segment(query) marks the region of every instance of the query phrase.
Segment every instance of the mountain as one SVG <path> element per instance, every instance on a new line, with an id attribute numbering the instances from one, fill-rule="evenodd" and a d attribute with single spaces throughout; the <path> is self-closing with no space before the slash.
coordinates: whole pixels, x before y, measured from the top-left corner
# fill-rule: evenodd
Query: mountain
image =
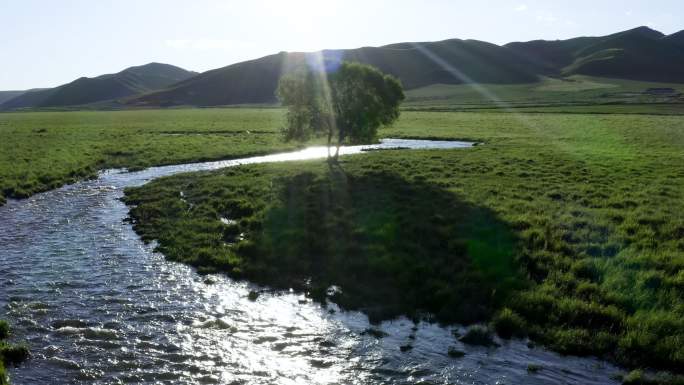
<path id="1" fill-rule="evenodd" d="M 533 83 L 541 76 L 570 76 L 576 74 L 648 81 L 684 82 L 684 31 L 668 36 L 647 27 L 633 29 L 605 36 L 577 38 L 553 41 L 538 40 L 526 42 L 515 42 L 500 46 L 480 41 L 453 39 L 435 42 L 404 43 L 345 50 L 326 50 L 310 53 L 281 53 L 209 71 L 160 91 L 153 92 L 127 100 L 127 104 L 144 106 L 200 105 L 204 106 L 258 103 L 271 103 L 276 101 L 274 94 L 279 79 L 282 74 L 307 64 L 316 66 L 333 67 L 342 60 L 356 61 L 373 65 L 384 71 L 400 78 L 406 90 L 434 84 L 484 83 L 499 84 Z"/>
<path id="2" fill-rule="evenodd" d="M 0 91 L 0 104 L 4 103 L 6 101 L 14 98 L 26 92 L 27 91 Z"/>
<path id="3" fill-rule="evenodd" d="M 509 43 L 505 46 L 516 52 L 520 57 L 524 57 L 539 69 L 541 74 L 563 76 L 568 76 L 576 74 L 658 82 L 684 82 L 684 49 L 681 48 L 682 38 L 681 34 L 666 36 L 659 32 L 646 27 L 639 27 L 634 29 L 600 37 L 586 37 L 557 41 L 537 41 Z"/>
<path id="4" fill-rule="evenodd" d="M 311 53 L 288 53 L 284 52 L 206 72 L 161 91 L 151 93 L 129 100 L 129 104 L 141 106 L 201 105 L 205 106 L 234 104 L 269 103 L 277 101 L 274 94 L 279 79 L 282 74 L 307 64 L 332 67 L 344 60 L 357 61 L 373 65 L 385 72 L 400 77 L 406 89 L 415 88 L 437 83 L 454 84 L 473 82 L 507 84 L 535 82 L 538 76 L 531 70 L 527 61 L 508 48 L 480 41 L 452 39 L 437 42 L 402 43 L 378 47 L 367 47 L 345 50 L 327 50 Z"/>
<path id="5" fill-rule="evenodd" d="M 205 72 L 198 75 L 173 66 L 155 63 L 127 69 L 119 73 L 92 78 L 82 78 L 57 88 L 24 93 L 0 105 L 0 109 L 78 105 L 115 100 L 130 106 L 173 106 L 178 105 L 207 106 L 272 103 L 276 102 L 275 91 L 282 74 L 307 66 L 322 71 L 332 70 L 343 60 L 356 61 L 372 65 L 399 78 L 407 90 L 438 84 L 484 83 L 489 84 L 520 84 L 537 82 L 541 76 L 565 77 L 575 75 L 583 75 L 644 81 L 675 83 L 684 83 L 684 30 L 668 36 L 647 27 L 639 27 L 605 36 L 583 37 L 553 41 L 541 40 L 514 42 L 501 46 L 481 41 L 453 39 L 434 42 L 410 42 L 353 49 L 324 50 L 316 52 L 283 52 Z"/>
<path id="6" fill-rule="evenodd" d="M 122 98 L 163 88 L 196 75 L 196 73 L 172 65 L 157 63 L 152 63 L 128 68 L 116 74 L 109 74 L 91 78 L 82 77 L 70 83 L 54 88 L 26 92 L 0 104 L 0 108 L 5 110 L 21 108 L 46 107 L 58 107 L 82 105 Z"/>
<path id="7" fill-rule="evenodd" d="M 667 42 L 673 45 L 675 45 L 683 49 L 684 49 L 684 30 L 683 30 L 676 33 L 663 37 L 662 39 Z"/>

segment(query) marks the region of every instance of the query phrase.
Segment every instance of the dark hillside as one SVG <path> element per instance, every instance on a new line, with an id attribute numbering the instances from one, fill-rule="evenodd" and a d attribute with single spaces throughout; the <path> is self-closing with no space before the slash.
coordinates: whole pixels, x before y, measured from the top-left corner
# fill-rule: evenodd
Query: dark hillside
<path id="1" fill-rule="evenodd" d="M 43 107 L 57 107 L 81 105 L 125 97 L 162 88 L 186 79 L 195 75 L 195 73 L 167 64 L 151 63 L 146 65 L 128 68 L 118 73 L 103 75 L 93 78 L 82 77 L 70 83 L 54 88 L 28 92 L 11 99 L 0 105 L 0 109 L 8 109 Z"/>

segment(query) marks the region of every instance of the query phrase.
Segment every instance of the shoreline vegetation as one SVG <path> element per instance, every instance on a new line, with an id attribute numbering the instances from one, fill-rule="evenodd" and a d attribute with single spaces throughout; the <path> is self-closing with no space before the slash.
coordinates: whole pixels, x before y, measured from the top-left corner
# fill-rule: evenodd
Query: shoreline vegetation
<path id="1" fill-rule="evenodd" d="M 341 288 L 331 296 L 344 307 L 363 310 L 375 321 L 406 314 L 417 318 L 429 313 L 434 321 L 467 323 L 488 321 L 501 337 L 527 337 L 563 354 L 596 355 L 630 367 L 680 371 L 684 364 L 684 288 L 682 284 L 684 201 L 678 192 L 684 187 L 683 123 L 675 117 L 659 116 L 528 114 L 511 119 L 511 114 L 405 113 L 395 127 L 381 130 L 380 135 L 443 138 L 468 138 L 488 144 L 465 150 L 399 151 L 377 152 L 341 159 L 339 170 L 319 161 L 248 166 L 168 177 L 125 191 L 136 231 L 147 241 L 156 240 L 167 258 L 196 266 L 200 272 L 221 272 L 278 287 L 295 287 L 324 302 L 331 283 Z"/>
<path id="2" fill-rule="evenodd" d="M 6 367 L 10 365 L 17 365 L 25 360 L 29 357 L 29 349 L 24 345 L 14 345 L 6 342 L 10 335 L 10 325 L 5 321 L 0 319 L 0 385 L 8 385 L 9 381 L 6 370 Z"/>

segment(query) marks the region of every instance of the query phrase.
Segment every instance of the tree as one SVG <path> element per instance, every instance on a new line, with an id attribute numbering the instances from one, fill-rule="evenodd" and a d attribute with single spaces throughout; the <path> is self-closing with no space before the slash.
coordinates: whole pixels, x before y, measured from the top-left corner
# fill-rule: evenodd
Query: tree
<path id="1" fill-rule="evenodd" d="M 340 146 L 346 141 L 352 144 L 367 143 L 375 139 L 379 126 L 392 124 L 399 116 L 399 105 L 405 98 L 401 84 L 396 78 L 385 74 L 371 66 L 357 63 L 343 62 L 336 70 L 329 73 L 306 70 L 283 76 L 280 81 L 277 94 L 282 104 L 288 108 L 286 120 L 285 135 L 288 140 L 306 140 L 313 136 L 327 134 L 329 155 L 333 137 L 337 138 L 335 155 L 331 158 L 337 159 Z"/>
<path id="2" fill-rule="evenodd" d="M 283 130 L 286 140 L 304 141 L 325 132 L 329 132 L 331 123 L 330 114 L 330 108 L 326 102 L 329 98 L 324 97 L 322 85 L 314 72 L 304 70 L 284 75 L 280 80 L 276 93 L 283 106 L 287 106 L 286 124 Z"/>

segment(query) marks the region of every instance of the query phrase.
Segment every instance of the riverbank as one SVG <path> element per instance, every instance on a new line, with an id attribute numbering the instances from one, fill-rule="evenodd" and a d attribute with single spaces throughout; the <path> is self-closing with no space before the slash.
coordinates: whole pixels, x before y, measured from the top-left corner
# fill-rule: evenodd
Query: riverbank
<path id="1" fill-rule="evenodd" d="M 235 158 L 295 149 L 299 146 L 294 143 L 282 143 L 280 132 L 282 110 L 278 109 L 196 109 L 116 111 L 30 112 L 0 113 L 0 133 L 3 139 L 0 143 L 0 205 L 4 204 L 7 198 L 19 199 L 81 180 L 95 177 L 99 170 L 114 168 L 140 169 L 152 166 Z"/>
<path id="2" fill-rule="evenodd" d="M 27 359 L 29 354 L 27 346 L 18 345 L 14 345 L 7 342 L 6 341 L 10 334 L 10 328 L 8 323 L 4 320 L 0 320 L 0 385 L 8 385 L 9 381 L 5 367 L 7 365 L 15 365 Z"/>
<path id="3" fill-rule="evenodd" d="M 136 221 L 135 229 L 146 239 L 159 239 L 161 251 L 170 259 L 190 264 L 207 273 L 224 272 L 236 277 L 283 289 L 293 288 L 321 301 L 330 298 L 347 309 L 362 309 L 376 322 L 406 314 L 417 320 L 426 312 L 446 323 L 470 323 L 487 319 L 494 304 L 500 304 L 512 288 L 523 284 L 514 267 L 513 255 L 514 237 L 493 213 L 460 200 L 437 186 L 387 171 L 372 171 L 345 161 L 341 167 L 329 167 L 320 160 L 315 162 L 235 168 L 200 177 L 190 174 L 172 179 L 173 186 L 154 182 L 143 190 L 129 190 L 126 202 L 134 207 L 130 213 Z"/>
<path id="4" fill-rule="evenodd" d="M 146 240 L 157 239 L 166 257 L 198 266 L 203 271 L 220 271 L 281 287 L 295 286 L 320 299 L 330 283 L 343 282 L 335 298 L 348 307 L 359 308 L 380 319 L 402 313 L 417 316 L 424 310 L 434 314 L 437 320 L 463 322 L 493 318 L 495 327 L 505 336 L 527 335 L 557 351 L 570 354 L 602 356 L 629 366 L 678 370 L 684 365 L 681 268 L 684 264 L 682 236 L 684 200 L 678 193 L 684 186 L 683 123 L 675 117 L 596 116 L 408 113 L 396 127 L 382 132 L 388 136 L 468 137 L 484 140 L 488 145 L 468 150 L 381 152 L 343 159 L 340 169 L 330 169 L 322 161 L 252 166 L 165 178 L 127 192 L 137 230 Z"/>
<path id="5" fill-rule="evenodd" d="M 0 306 L 16 328 L 16 339 L 28 343 L 34 353 L 33 360 L 9 372 L 14 384 L 53 384 L 57 377 L 62 382 L 142 383 L 158 381 L 230 383 L 236 381 L 259 383 L 304 382 L 308 384 L 343 383 L 401 383 L 428 382 L 493 382 L 505 379 L 514 383 L 547 384 L 617 385 L 614 375 L 622 370 L 594 358 L 563 357 L 543 349 L 529 347 L 525 341 L 499 341 L 499 348 L 468 345 L 454 337 L 454 332 L 465 335 L 466 327 L 444 327 L 427 322 L 416 324 L 405 318 L 371 325 L 363 313 L 340 311 L 333 303 L 325 308 L 295 292 L 272 290 L 220 274 L 202 275 L 187 265 L 170 262 L 144 244 L 126 220 L 130 210 L 120 200 L 126 187 L 138 186 L 156 178 L 191 171 L 215 169 L 239 163 L 231 161 L 152 168 L 136 172 L 106 172 L 96 180 L 84 181 L 0 207 L 0 244 L 4 245 L 2 274 L 9 279 L 0 282 L 5 296 L 0 296 Z M 528 366 L 542 368 L 540 373 L 529 373 Z M 271 157 L 258 157 L 247 161 L 262 161 Z M 463 358 L 453 355 L 464 351 Z"/>

